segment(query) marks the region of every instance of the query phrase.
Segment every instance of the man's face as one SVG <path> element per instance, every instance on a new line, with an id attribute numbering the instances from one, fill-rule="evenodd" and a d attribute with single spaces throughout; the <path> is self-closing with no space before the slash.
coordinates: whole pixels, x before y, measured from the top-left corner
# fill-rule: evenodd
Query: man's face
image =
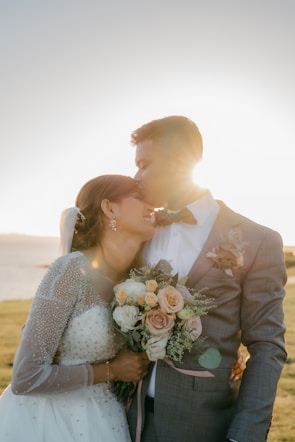
<path id="1" fill-rule="evenodd" d="M 156 208 L 161 207 L 168 206 L 175 190 L 176 171 L 177 169 L 176 164 L 157 146 L 157 141 L 145 140 L 137 145 L 135 160 L 138 170 L 134 178 L 138 183 L 141 192 L 146 202 Z"/>

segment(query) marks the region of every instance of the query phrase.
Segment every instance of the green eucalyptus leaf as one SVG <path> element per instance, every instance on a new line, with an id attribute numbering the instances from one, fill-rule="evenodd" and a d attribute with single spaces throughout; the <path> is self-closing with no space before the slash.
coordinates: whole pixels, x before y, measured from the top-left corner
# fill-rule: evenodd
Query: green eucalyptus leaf
<path id="1" fill-rule="evenodd" d="M 198 357 L 198 363 L 203 367 L 209 369 L 213 369 L 217 368 L 220 364 L 222 358 L 220 353 L 217 349 L 213 348 L 208 348 L 203 354 Z"/>
<path id="2" fill-rule="evenodd" d="M 176 286 L 178 282 L 178 273 L 174 275 L 171 280 L 170 285 L 174 286 L 172 287 L 176 287 Z"/>
<path id="3" fill-rule="evenodd" d="M 161 258 L 154 268 L 154 270 L 157 274 L 159 272 L 161 273 L 170 275 L 172 270 L 172 268 L 170 264 L 167 260 Z"/>

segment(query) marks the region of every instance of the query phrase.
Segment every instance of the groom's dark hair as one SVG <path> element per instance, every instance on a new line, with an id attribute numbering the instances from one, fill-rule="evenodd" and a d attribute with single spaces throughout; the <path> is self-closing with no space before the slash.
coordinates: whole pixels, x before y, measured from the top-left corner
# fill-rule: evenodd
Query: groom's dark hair
<path id="1" fill-rule="evenodd" d="M 132 132 L 131 137 L 131 144 L 136 146 L 137 145 L 145 140 L 161 141 L 160 147 L 168 156 L 172 155 L 177 157 L 181 155 L 187 155 L 194 162 L 198 162 L 202 159 L 203 147 L 202 137 L 196 124 L 188 118 L 183 116 L 170 116 L 155 120 L 154 120 L 140 127 Z"/>

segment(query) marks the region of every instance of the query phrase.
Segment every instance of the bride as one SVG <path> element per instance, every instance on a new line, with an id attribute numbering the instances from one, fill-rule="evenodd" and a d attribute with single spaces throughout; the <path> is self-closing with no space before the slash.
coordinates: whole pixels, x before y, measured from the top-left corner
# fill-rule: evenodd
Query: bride
<path id="1" fill-rule="evenodd" d="M 11 383 L 0 397 L 0 441 L 7 442 L 26 440 L 32 442 L 83 442 L 129 442 L 130 438 L 124 409 L 109 388 L 110 381 L 118 380 L 138 382 L 146 374 L 149 362 L 145 353 L 134 353 L 126 349 L 124 340 L 114 329 L 109 305 L 113 297 L 112 288 L 116 282 L 126 277 L 143 243 L 151 238 L 154 233 L 152 207 L 143 202 L 138 192 L 135 181 L 131 178 L 119 175 L 104 175 L 91 180 L 82 187 L 76 199 L 76 206 L 63 212 L 61 223 L 62 256 L 53 263 L 37 289 L 15 358 Z"/>

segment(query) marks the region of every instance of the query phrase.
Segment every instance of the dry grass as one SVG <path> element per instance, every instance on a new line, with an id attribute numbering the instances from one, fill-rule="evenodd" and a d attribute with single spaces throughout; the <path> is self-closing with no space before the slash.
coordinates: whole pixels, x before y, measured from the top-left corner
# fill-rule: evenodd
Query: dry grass
<path id="1" fill-rule="evenodd" d="M 1 326 L 0 331 L 0 392 L 7 386 L 11 376 L 11 370 L 14 356 L 19 340 L 21 329 L 26 320 L 29 308 L 31 304 L 31 300 L 26 300 L 22 301 L 10 301 L 0 302 L 0 322 Z"/>
<path id="2" fill-rule="evenodd" d="M 289 284 L 287 287 L 287 295 L 285 301 L 285 320 L 287 327 L 286 340 L 288 355 L 288 359 L 283 370 L 279 384 L 274 409 L 274 415 L 271 430 L 269 435 L 268 442 L 295 442 L 295 336 L 295 284 Z M 18 344 L 21 328 L 25 321 L 31 302 L 32 301 L 5 301 L 0 304 L 0 393 L 6 386 L 9 383 L 14 354 Z M 295 276 L 295 266 L 289 269 L 289 276 Z"/>
<path id="3" fill-rule="evenodd" d="M 271 442 L 295 442 L 295 367 L 295 288 L 295 284 L 287 285 L 287 295 L 285 299 L 285 321 L 287 326 L 286 341 L 288 356 L 287 362 L 284 367 L 278 387 L 277 395 L 274 408 L 273 421 L 268 441 Z M 294 275 L 295 268 L 292 268 L 292 275 Z"/>

